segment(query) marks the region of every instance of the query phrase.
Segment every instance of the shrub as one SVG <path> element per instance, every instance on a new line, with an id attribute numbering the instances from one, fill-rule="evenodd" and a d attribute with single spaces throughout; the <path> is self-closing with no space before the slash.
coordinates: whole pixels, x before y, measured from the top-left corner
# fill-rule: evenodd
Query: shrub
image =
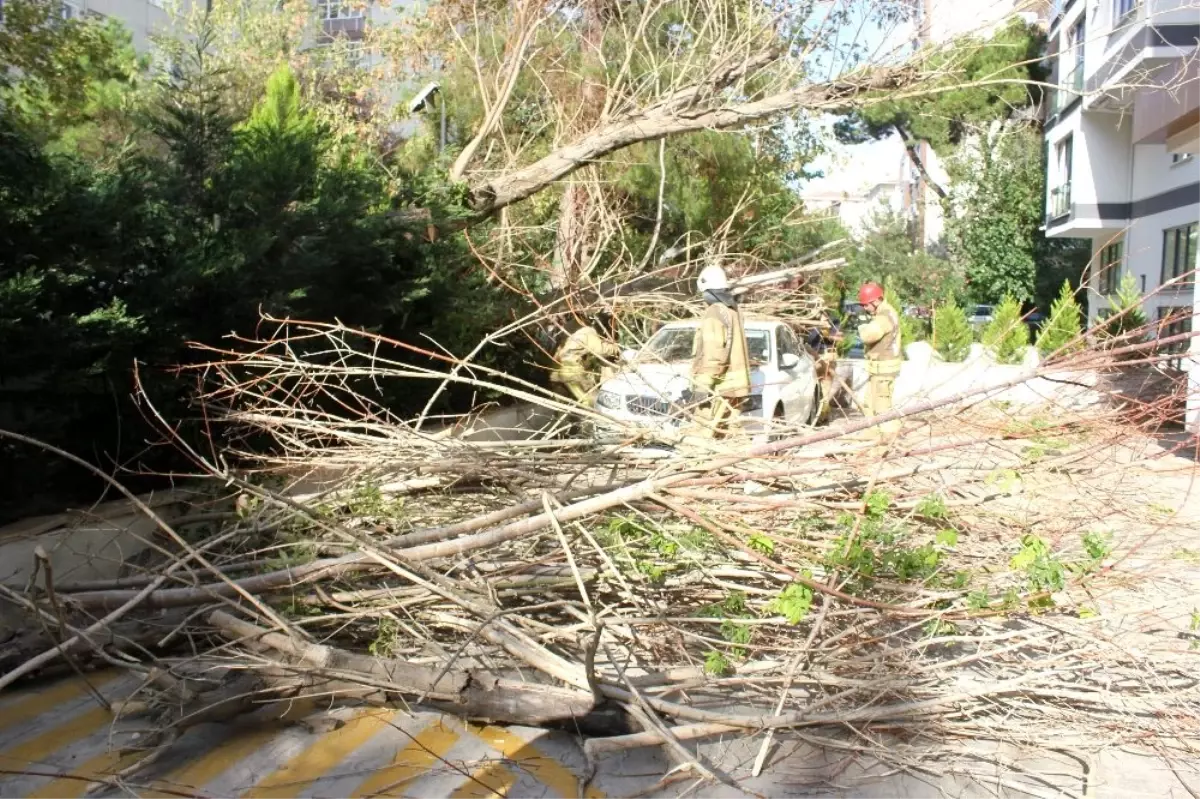
<path id="1" fill-rule="evenodd" d="M 1081 328 L 1082 310 L 1071 289 L 1069 281 L 1064 281 L 1058 297 L 1052 305 L 1050 315 L 1040 330 L 1036 340 L 1036 346 L 1042 357 L 1048 357 L 1056 353 L 1065 353 L 1078 348 L 1082 342 L 1078 340 Z"/>
<path id="2" fill-rule="evenodd" d="M 1106 320 L 1097 332 L 1100 337 L 1109 340 L 1116 346 L 1125 346 L 1139 343 L 1145 339 L 1145 329 L 1147 318 L 1142 307 L 1142 298 L 1133 275 L 1126 272 L 1115 294 L 1108 296 L 1109 307 L 1101 316 Z"/>
<path id="3" fill-rule="evenodd" d="M 985 328 L 982 335 L 982 343 L 993 352 L 998 362 L 1002 364 L 1019 364 L 1029 343 L 1029 332 L 1022 318 L 1021 303 L 1010 295 L 1005 297 L 995 311 L 993 319 Z"/>
<path id="4" fill-rule="evenodd" d="M 950 302 L 936 309 L 933 316 L 933 347 L 946 362 L 960 362 L 966 359 L 973 341 L 973 334 L 964 311 L 954 303 Z"/>

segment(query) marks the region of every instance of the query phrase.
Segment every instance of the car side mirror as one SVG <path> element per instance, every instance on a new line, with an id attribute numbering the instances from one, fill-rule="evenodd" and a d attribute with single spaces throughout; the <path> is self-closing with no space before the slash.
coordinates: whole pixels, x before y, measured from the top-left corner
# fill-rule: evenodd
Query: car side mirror
<path id="1" fill-rule="evenodd" d="M 633 362 L 637 356 L 637 351 L 632 349 L 626 349 L 622 351 L 621 356 L 622 361 L 629 363 Z"/>
<path id="2" fill-rule="evenodd" d="M 781 367 L 786 370 L 788 369 L 792 369 L 800 365 L 801 361 L 800 357 L 794 353 L 784 353 L 781 357 Z"/>

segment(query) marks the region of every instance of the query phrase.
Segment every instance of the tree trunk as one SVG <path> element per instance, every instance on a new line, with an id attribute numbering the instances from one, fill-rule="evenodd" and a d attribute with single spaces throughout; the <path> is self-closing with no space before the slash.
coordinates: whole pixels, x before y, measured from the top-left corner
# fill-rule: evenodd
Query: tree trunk
<path id="1" fill-rule="evenodd" d="M 592 198 L 584 185 L 571 181 L 565 186 L 559 208 L 559 218 L 550 279 L 552 287 L 556 289 L 569 289 L 576 284 L 588 260 L 587 246 Z M 605 18 L 608 14 L 608 0 L 588 0 L 581 5 L 582 53 L 583 74 L 602 68 L 599 59 L 603 42 Z M 583 86 L 581 108 L 572 135 L 593 129 L 600 118 L 606 99 L 605 86 L 588 80 Z"/>
<path id="2" fill-rule="evenodd" d="M 285 659 L 292 668 L 281 669 L 278 675 L 268 672 L 259 678 L 274 689 L 300 687 L 323 694 L 335 694 L 380 703 L 390 701 L 389 694 L 428 698 L 439 709 L 470 719 L 536 726 L 586 717 L 595 708 L 595 699 L 589 691 L 546 684 L 513 681 L 491 672 L 474 669 L 440 669 L 392 659 L 359 654 L 321 645 L 304 643 L 282 633 L 275 633 L 236 618 L 223 611 L 213 611 L 207 619 L 224 637 L 260 652 L 270 652 Z"/>

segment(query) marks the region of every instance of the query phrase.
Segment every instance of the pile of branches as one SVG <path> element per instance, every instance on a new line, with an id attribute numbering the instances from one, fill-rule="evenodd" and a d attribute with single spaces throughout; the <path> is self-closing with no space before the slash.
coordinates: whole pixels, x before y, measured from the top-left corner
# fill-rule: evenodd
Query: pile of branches
<path id="1" fill-rule="evenodd" d="M 232 492 L 174 524 L 159 517 L 162 559 L 113 583 L 2 588 L 5 600 L 26 610 L 37 625 L 0 656 L 0 689 L 63 660 L 81 672 L 97 659 L 144 675 L 143 686 L 118 709 L 155 718 L 158 737 L 138 743 L 152 760 L 186 729 L 306 695 L 436 708 L 472 719 L 558 727 L 584 734 L 589 759 L 629 747 L 663 745 L 699 780 L 726 780 L 681 742 L 706 736 L 766 734 L 755 771 L 769 763 L 770 737 L 784 734 L 916 772 L 958 773 L 982 780 L 1038 780 L 1003 770 L 969 743 L 1002 741 L 1029 748 L 1098 748 L 1128 740 L 1195 758 L 1200 737 L 1200 687 L 1189 639 L 1106 627 L 1104 614 L 1139 595 L 1120 563 L 1171 524 L 1145 525 L 1146 494 L 1135 481 L 1152 456 L 1140 448 L 1156 407 L 1151 397 L 1070 408 L 1054 405 L 1017 409 L 993 400 L 997 387 L 923 403 L 871 420 L 847 416 L 820 428 L 775 429 L 769 442 L 735 437 L 692 441 L 665 456 L 644 430 L 620 429 L 548 393 L 465 360 L 427 368 L 387 354 L 392 341 L 337 325 L 279 322 L 274 335 L 209 352 L 207 412 L 236 434 L 206 453 L 188 449 L 199 471 Z M 472 440 L 481 420 L 396 419 L 370 399 L 370 385 L 383 380 L 461 381 L 520 403 L 521 435 Z M 1142 343 L 1119 350 L 1087 348 L 1010 381 L 1016 385 L 1039 373 L 1064 377 L 1157 357 Z M 610 433 L 606 446 L 575 435 L 581 415 Z M 904 434 L 882 442 L 869 433 L 892 416 L 903 420 Z M 253 468 L 229 469 L 233 455 Z"/>

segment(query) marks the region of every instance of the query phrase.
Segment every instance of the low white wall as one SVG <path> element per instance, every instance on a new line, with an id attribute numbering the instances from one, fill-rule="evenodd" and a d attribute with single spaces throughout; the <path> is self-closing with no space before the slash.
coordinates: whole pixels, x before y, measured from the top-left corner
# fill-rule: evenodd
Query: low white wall
<path id="1" fill-rule="evenodd" d="M 1032 350 L 1023 365 L 1002 365 L 995 363 L 979 344 L 974 345 L 966 362 L 948 363 L 937 358 L 929 344 L 918 342 L 909 346 L 895 386 L 894 404 L 898 408 L 926 402 L 944 400 L 969 391 L 982 391 L 1007 384 L 1037 366 L 1036 352 Z M 1023 405 L 1051 404 L 1060 407 L 1085 407 L 1100 402 L 1101 396 L 1094 388 L 1098 380 L 1096 373 L 1071 372 L 1031 378 L 1021 383 L 986 395 L 988 399 Z M 867 379 L 864 361 L 852 361 L 852 385 L 859 404 L 865 402 Z"/>

